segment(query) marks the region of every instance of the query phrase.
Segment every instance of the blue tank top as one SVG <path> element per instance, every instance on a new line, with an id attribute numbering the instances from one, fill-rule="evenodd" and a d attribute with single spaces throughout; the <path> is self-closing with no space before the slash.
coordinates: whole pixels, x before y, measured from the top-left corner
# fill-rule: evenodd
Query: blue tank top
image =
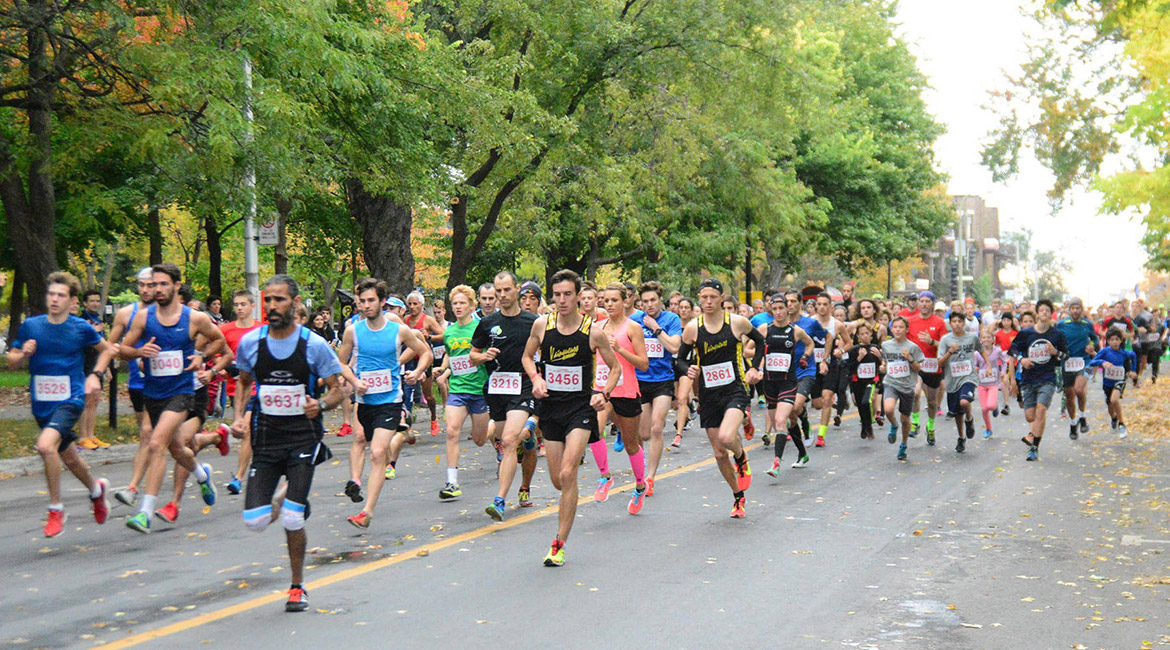
<path id="1" fill-rule="evenodd" d="M 144 387 L 144 381 L 141 369 L 141 360 L 133 359 L 128 362 L 128 388 L 131 390 L 137 390 L 141 391 Z M 138 302 L 135 302 L 128 322 L 133 322 L 138 310 Z M 144 341 L 150 339 L 141 339 L 136 347 L 141 347 Z"/>
<path id="2" fill-rule="evenodd" d="M 362 404 L 377 405 L 402 402 L 401 373 L 398 362 L 398 351 L 399 324 L 388 320 L 380 330 L 370 330 L 368 319 L 362 319 L 354 324 L 354 353 L 356 357 L 356 370 L 359 378 L 367 382 L 368 388 L 366 394 L 358 397 L 357 401 Z"/>
<path id="3" fill-rule="evenodd" d="M 150 305 L 147 310 L 146 326 L 140 340 L 144 344 L 153 338 L 162 351 L 151 359 L 142 359 L 144 375 L 150 380 L 145 383 L 143 391 L 144 396 L 150 399 L 166 399 L 177 395 L 194 394 L 194 385 L 193 373 L 184 369 L 190 364 L 189 357 L 195 353 L 194 341 L 190 335 L 190 307 L 183 306 L 178 322 L 172 326 L 165 326 L 160 323 L 156 315 L 157 305 Z"/>

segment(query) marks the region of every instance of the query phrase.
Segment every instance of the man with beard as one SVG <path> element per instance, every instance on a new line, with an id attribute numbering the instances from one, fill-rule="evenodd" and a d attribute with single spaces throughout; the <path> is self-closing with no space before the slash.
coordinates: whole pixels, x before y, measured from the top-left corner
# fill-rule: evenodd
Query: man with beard
<path id="1" fill-rule="evenodd" d="M 133 506 L 138 498 L 138 485 L 144 478 L 150 453 L 149 447 L 151 435 L 150 419 L 145 417 L 145 404 L 142 392 L 144 383 L 141 361 L 137 359 L 130 359 L 127 363 L 128 373 L 127 388 L 139 431 L 139 446 L 134 458 L 131 480 L 126 487 L 116 491 L 114 495 L 117 500 L 127 506 Z M 119 345 L 130 323 L 140 311 L 145 311 L 155 300 L 154 294 L 153 273 L 149 266 L 139 271 L 136 278 L 136 289 L 140 298 L 138 302 L 121 308 L 115 315 L 108 340 L 113 345 Z"/>

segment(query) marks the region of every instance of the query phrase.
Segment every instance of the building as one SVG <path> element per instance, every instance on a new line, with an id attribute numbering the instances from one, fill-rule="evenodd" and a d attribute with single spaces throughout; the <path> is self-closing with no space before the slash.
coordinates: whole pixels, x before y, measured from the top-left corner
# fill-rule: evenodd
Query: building
<path id="1" fill-rule="evenodd" d="M 928 266 L 927 271 L 931 289 L 940 299 L 946 300 L 972 295 L 972 285 L 986 274 L 992 282 L 993 296 L 1002 296 L 1004 287 L 999 278 L 999 271 L 1011 253 L 1000 246 L 1000 237 L 998 208 L 987 206 L 982 197 L 969 195 L 950 196 L 955 207 L 956 219 L 952 227 L 923 257 Z"/>

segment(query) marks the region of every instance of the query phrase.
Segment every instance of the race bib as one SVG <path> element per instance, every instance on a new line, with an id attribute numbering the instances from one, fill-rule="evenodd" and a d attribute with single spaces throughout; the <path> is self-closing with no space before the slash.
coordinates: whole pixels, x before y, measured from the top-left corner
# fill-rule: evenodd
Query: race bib
<path id="1" fill-rule="evenodd" d="M 153 377 L 160 377 L 177 376 L 183 371 L 184 367 L 182 351 L 176 350 L 171 350 L 167 351 L 161 351 L 155 356 L 148 359 L 150 374 Z"/>
<path id="2" fill-rule="evenodd" d="M 367 383 L 366 395 L 377 394 L 389 392 L 393 390 L 393 378 L 392 371 L 388 369 L 380 370 L 364 371 L 360 372 L 359 378 Z"/>
<path id="3" fill-rule="evenodd" d="M 1105 379 L 1112 381 L 1124 381 L 1125 375 L 1125 369 L 1121 366 L 1111 366 L 1113 367 L 1105 368 L 1103 374 Z"/>
<path id="4" fill-rule="evenodd" d="M 522 385 L 521 380 L 521 376 L 519 372 L 506 372 L 498 371 L 490 374 L 488 386 L 488 393 L 492 395 L 520 395 Z"/>
<path id="5" fill-rule="evenodd" d="M 972 364 L 971 360 L 963 360 L 961 361 L 954 361 L 949 364 L 950 370 L 952 377 L 963 377 L 972 373 Z"/>
<path id="6" fill-rule="evenodd" d="M 283 386 L 261 385 L 259 389 L 259 396 L 261 411 L 264 415 L 279 416 L 291 416 L 304 415 L 305 387 L 301 385 L 291 386 Z"/>
<path id="7" fill-rule="evenodd" d="M 937 373 L 939 370 L 938 362 L 937 358 L 925 358 L 921 364 L 921 371 L 928 373 Z"/>
<path id="8" fill-rule="evenodd" d="M 545 365 L 544 377 L 549 391 L 566 392 L 582 392 L 582 366 L 559 366 Z"/>
<path id="9" fill-rule="evenodd" d="M 659 341 L 657 337 L 647 337 L 644 340 L 648 358 L 664 358 L 664 349 L 663 344 Z"/>
<path id="10" fill-rule="evenodd" d="M 814 348 L 814 358 L 815 362 L 819 364 L 824 361 L 826 357 L 826 353 L 825 348 Z"/>
<path id="11" fill-rule="evenodd" d="M 869 363 L 860 363 L 857 367 L 857 377 L 860 379 L 873 379 L 876 375 L 876 364 L 871 362 Z"/>
<path id="12" fill-rule="evenodd" d="M 767 371 L 776 372 L 787 372 L 791 366 L 791 354 L 787 353 L 767 353 L 765 360 L 765 367 Z"/>
<path id="13" fill-rule="evenodd" d="M 980 382 L 987 383 L 993 382 L 996 380 L 998 373 L 996 369 L 988 367 L 983 369 L 979 373 Z"/>
<path id="14" fill-rule="evenodd" d="M 1049 362 L 1051 358 L 1049 351 L 1046 345 L 1034 345 L 1029 348 L 1029 357 L 1035 364 L 1045 364 Z"/>
<path id="15" fill-rule="evenodd" d="M 909 376 L 911 373 L 909 361 L 901 360 L 896 360 L 887 362 L 887 374 L 893 378 L 903 378 Z"/>
<path id="16" fill-rule="evenodd" d="M 1065 372 L 1077 372 L 1083 370 L 1085 366 L 1084 358 L 1080 357 L 1070 357 L 1065 361 L 1064 368 Z"/>
<path id="17" fill-rule="evenodd" d="M 63 401 L 71 397 L 71 388 L 69 376 L 58 376 L 36 375 L 33 380 L 34 400 L 44 402 L 48 402 Z"/>
<path id="18" fill-rule="evenodd" d="M 193 388 L 197 391 L 201 389 L 205 385 L 199 380 L 199 376 L 197 372 L 192 373 L 193 384 Z"/>
<path id="19" fill-rule="evenodd" d="M 704 385 L 708 388 L 713 388 L 731 384 L 735 379 L 735 373 L 732 366 L 732 361 L 702 367 Z"/>
<path id="20" fill-rule="evenodd" d="M 597 362 L 595 369 L 595 387 L 602 388 L 606 385 L 610 372 L 610 367 L 603 363 Z M 622 386 L 624 381 L 624 375 L 620 376 L 616 386 Z"/>
<path id="21" fill-rule="evenodd" d="M 462 355 L 460 356 L 450 356 L 450 366 L 453 376 L 462 376 L 476 372 L 476 367 L 471 364 L 470 355 Z"/>
<path id="22" fill-rule="evenodd" d="M 445 346 L 437 346 L 432 348 L 432 351 L 435 363 L 437 363 L 446 355 L 446 350 Z"/>
<path id="23" fill-rule="evenodd" d="M 542 351 L 538 348 L 536 352 L 533 356 L 533 358 L 536 363 L 540 363 L 542 359 L 541 352 Z"/>

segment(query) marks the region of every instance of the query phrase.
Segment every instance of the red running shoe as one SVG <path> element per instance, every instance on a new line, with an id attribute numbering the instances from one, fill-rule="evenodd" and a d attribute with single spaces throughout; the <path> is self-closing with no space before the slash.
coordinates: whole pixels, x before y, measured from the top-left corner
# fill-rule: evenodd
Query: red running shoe
<path id="1" fill-rule="evenodd" d="M 220 440 L 216 446 L 222 456 L 226 456 L 230 451 L 230 444 L 229 440 L 230 434 L 230 428 L 225 424 L 221 423 L 217 428 L 216 432 L 220 435 Z"/>
<path id="2" fill-rule="evenodd" d="M 45 537 L 55 537 L 59 535 L 63 532 L 63 527 L 67 517 L 63 511 L 50 509 L 48 512 L 48 518 L 44 530 Z"/>
<path id="3" fill-rule="evenodd" d="M 155 516 L 169 523 L 174 523 L 179 515 L 179 509 L 176 503 L 172 501 L 168 503 L 162 508 L 155 511 Z"/>
<path id="4" fill-rule="evenodd" d="M 745 518 L 746 514 L 745 509 L 746 497 L 737 497 L 734 502 L 733 509 L 730 515 L 731 518 Z"/>
<path id="5" fill-rule="evenodd" d="M 109 511 L 109 505 L 108 496 L 109 484 L 108 480 L 100 477 L 97 481 L 101 491 L 100 497 L 94 498 L 91 497 L 94 518 L 97 524 L 104 524 L 108 517 Z"/>
<path id="6" fill-rule="evenodd" d="M 339 429 L 336 435 L 339 437 L 345 437 L 353 434 L 353 430 L 351 425 L 347 423 L 343 423 L 343 425 Z"/>

